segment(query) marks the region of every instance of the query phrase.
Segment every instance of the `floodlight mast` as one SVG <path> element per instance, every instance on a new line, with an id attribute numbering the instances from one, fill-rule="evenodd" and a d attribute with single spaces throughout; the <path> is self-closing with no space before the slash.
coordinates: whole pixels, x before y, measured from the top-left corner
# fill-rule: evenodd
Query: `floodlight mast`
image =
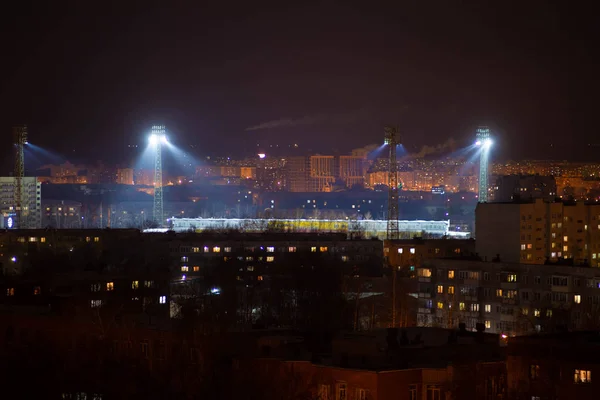
<path id="1" fill-rule="evenodd" d="M 399 228 L 398 193 L 398 171 L 396 151 L 396 147 L 399 142 L 399 135 L 398 128 L 389 126 L 384 128 L 384 143 L 389 146 L 388 186 L 387 240 L 395 240 L 399 239 Z"/>
<path id="2" fill-rule="evenodd" d="M 478 202 L 482 203 L 488 201 L 488 180 L 489 176 L 488 172 L 489 160 L 489 154 L 492 141 L 489 128 L 485 126 L 481 126 L 476 131 L 476 145 L 481 147 L 479 165 L 479 175 Z"/>
<path id="3" fill-rule="evenodd" d="M 25 200 L 25 192 L 23 189 L 24 167 L 24 145 L 28 143 L 27 135 L 27 126 L 23 125 L 13 126 L 13 140 L 15 148 L 15 156 L 14 175 L 15 179 L 14 188 L 15 220 L 13 226 L 19 229 L 26 228 L 27 210 L 24 206 Z"/>
<path id="4" fill-rule="evenodd" d="M 154 125 L 151 130 L 150 143 L 155 149 L 154 187 L 153 217 L 159 228 L 164 227 L 163 179 L 162 170 L 162 144 L 166 142 L 166 133 L 165 126 L 159 125 Z"/>

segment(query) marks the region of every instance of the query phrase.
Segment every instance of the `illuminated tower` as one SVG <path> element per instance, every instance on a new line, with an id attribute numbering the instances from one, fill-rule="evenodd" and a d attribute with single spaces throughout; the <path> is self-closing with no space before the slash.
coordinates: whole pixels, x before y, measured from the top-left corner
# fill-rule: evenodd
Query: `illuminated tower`
<path id="1" fill-rule="evenodd" d="M 384 143 L 389 146 L 389 157 L 388 180 L 388 203 L 387 226 L 387 239 L 390 240 L 399 239 L 399 229 L 398 192 L 398 172 L 396 152 L 396 147 L 399 141 L 399 135 L 397 127 L 385 127 L 384 130 L 385 135 L 384 139 Z"/>
<path id="2" fill-rule="evenodd" d="M 162 161 L 162 144 L 167 142 L 165 126 L 156 125 L 152 127 L 150 138 L 150 143 L 155 149 L 154 189 L 154 193 L 153 216 L 154 220 L 158 225 L 158 227 L 164 227 L 163 200 L 163 190 Z"/>
<path id="3" fill-rule="evenodd" d="M 481 148 L 480 152 L 479 169 L 479 182 L 478 202 L 488 202 L 488 170 L 490 149 L 493 142 L 490 136 L 490 131 L 488 127 L 479 127 L 476 132 L 476 142 L 475 144 Z"/>
<path id="4" fill-rule="evenodd" d="M 15 177 L 14 188 L 15 220 L 14 226 L 17 228 L 22 228 L 26 227 L 27 207 L 24 207 L 26 194 L 23 188 L 24 166 L 24 145 L 27 144 L 27 127 L 24 125 L 13 127 L 13 141 L 15 148 L 15 154 L 14 177 Z"/>

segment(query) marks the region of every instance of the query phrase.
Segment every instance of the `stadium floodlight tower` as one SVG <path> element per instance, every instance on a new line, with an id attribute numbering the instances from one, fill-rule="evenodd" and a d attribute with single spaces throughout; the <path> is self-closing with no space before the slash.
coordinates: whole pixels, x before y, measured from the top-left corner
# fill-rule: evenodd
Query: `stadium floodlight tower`
<path id="1" fill-rule="evenodd" d="M 479 179 L 478 202 L 488 202 L 488 176 L 489 155 L 493 142 L 493 141 L 490 135 L 490 131 L 488 127 L 482 126 L 477 129 L 476 134 L 476 140 L 475 145 L 481 148 L 479 163 Z"/>
<path id="2" fill-rule="evenodd" d="M 399 239 L 399 229 L 398 192 L 398 172 L 396 146 L 399 144 L 400 140 L 398 128 L 389 126 L 384 128 L 384 144 L 389 146 L 388 186 L 388 202 L 387 225 L 387 240 L 394 240 Z"/>
<path id="3" fill-rule="evenodd" d="M 26 215 L 27 211 L 24 207 L 25 199 L 23 187 L 24 169 L 24 147 L 28 142 L 27 136 L 28 138 L 27 128 L 25 125 L 13 126 L 13 141 L 15 148 L 15 154 L 14 177 L 15 178 L 14 187 L 15 220 L 13 224 L 16 228 L 26 228 Z"/>
<path id="4" fill-rule="evenodd" d="M 162 163 L 162 145 L 167 143 L 167 139 L 165 126 L 159 125 L 154 125 L 151 130 L 151 134 L 149 138 L 150 145 L 154 147 L 155 151 L 154 185 L 153 217 L 159 228 L 164 227 L 163 188 Z"/>

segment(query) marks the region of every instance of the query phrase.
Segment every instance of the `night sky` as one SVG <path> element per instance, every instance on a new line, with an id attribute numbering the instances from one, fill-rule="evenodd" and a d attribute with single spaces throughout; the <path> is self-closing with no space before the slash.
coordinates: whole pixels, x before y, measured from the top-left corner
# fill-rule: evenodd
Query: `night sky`
<path id="1" fill-rule="evenodd" d="M 559 7 L 539 0 L 461 2 L 443 0 L 406 2 L 385 8 L 363 1 L 363 7 L 325 1 L 321 5 L 263 6 L 253 3 L 215 2 L 212 6 L 196 5 L 209 2 L 180 2 L 156 7 L 154 2 L 118 2 L 114 8 L 86 9 L 88 2 L 48 6 L 44 1 L 28 9 L 14 4 L 4 10 L 1 23 L 0 128 L 5 134 L 1 154 L 8 154 L 12 124 L 28 123 L 32 142 L 73 159 L 123 161 L 128 143 L 145 143 L 145 134 L 153 122 L 165 123 L 178 144 L 195 144 L 202 154 L 235 154 L 251 150 L 252 143 L 300 144 L 301 148 L 328 153 L 342 152 L 382 141 L 383 124 L 397 124 L 403 130 L 405 147 L 415 150 L 453 138 L 466 144 L 478 124 L 488 125 L 496 133 L 497 158 L 560 158 L 593 160 L 600 147 L 596 115 L 599 105 L 598 24 L 592 6 L 581 8 L 584 2 L 567 2 Z"/>

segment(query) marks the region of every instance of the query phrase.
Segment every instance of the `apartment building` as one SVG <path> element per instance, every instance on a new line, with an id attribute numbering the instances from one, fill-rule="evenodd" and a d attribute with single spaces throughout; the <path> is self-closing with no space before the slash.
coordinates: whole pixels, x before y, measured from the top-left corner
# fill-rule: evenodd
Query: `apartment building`
<path id="1" fill-rule="evenodd" d="M 467 329 L 474 330 L 481 324 L 487 332 L 510 335 L 508 336 L 564 329 L 597 329 L 600 312 L 600 270 L 592 268 L 552 265 L 537 266 L 533 265 L 438 259 L 429 261 L 423 266 L 416 268 L 415 278 L 418 282 L 418 299 L 417 324 L 421 326 L 455 327 L 462 323 L 466 324 Z"/>
<path id="2" fill-rule="evenodd" d="M 471 239 L 429 239 L 414 238 L 414 239 L 384 240 L 384 256 L 389 266 L 400 267 L 414 267 L 422 265 L 423 262 L 431 259 L 448 258 L 464 258 L 473 257 L 475 253 L 475 240 Z"/>
<path id="3" fill-rule="evenodd" d="M 547 262 L 559 262 L 580 265 L 600 266 L 600 204 L 596 203 L 589 204 L 582 202 L 546 202 L 538 198 L 535 202 L 487 203 L 478 203 L 476 210 L 476 251 L 485 260 L 498 259 L 503 262 L 530 264 L 543 264 Z"/>
<path id="4" fill-rule="evenodd" d="M 36 177 L 22 177 L 22 187 L 23 209 L 21 215 L 21 228 L 28 228 L 33 229 L 41 227 L 41 184 Z M 0 229 L 11 229 L 16 227 L 15 222 L 16 207 L 15 200 L 15 186 L 16 179 L 13 177 L 0 177 L 0 210 L 2 214 L 0 221 Z"/>

